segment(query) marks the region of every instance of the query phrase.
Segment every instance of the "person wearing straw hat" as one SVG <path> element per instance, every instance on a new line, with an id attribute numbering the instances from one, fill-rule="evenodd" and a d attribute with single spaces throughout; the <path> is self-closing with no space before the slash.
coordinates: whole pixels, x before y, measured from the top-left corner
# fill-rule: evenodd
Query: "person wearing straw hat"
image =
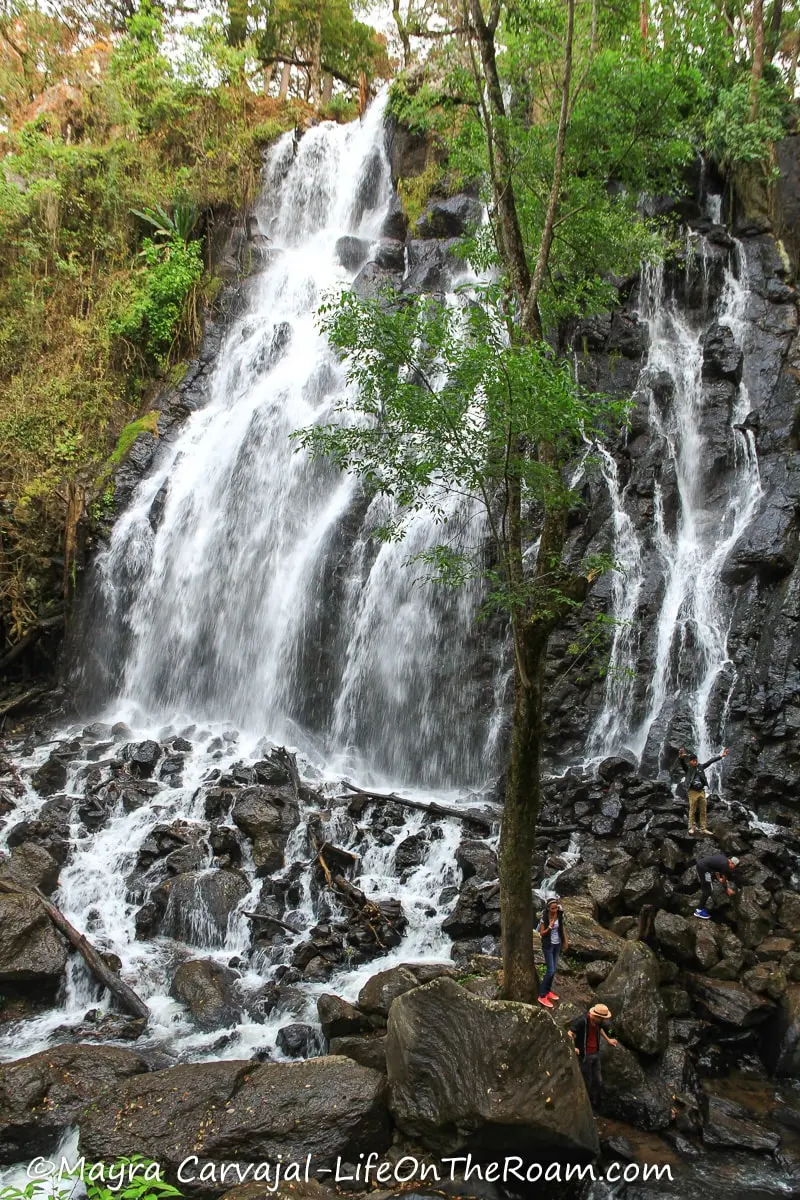
<path id="1" fill-rule="evenodd" d="M 567 1033 L 574 1042 L 586 1088 L 593 1108 L 597 1106 L 603 1086 L 600 1056 L 601 1038 L 612 1047 L 617 1047 L 618 1041 L 610 1035 L 609 1023 L 612 1015 L 609 1009 L 604 1003 L 598 1002 L 585 1014 L 573 1021 Z"/>

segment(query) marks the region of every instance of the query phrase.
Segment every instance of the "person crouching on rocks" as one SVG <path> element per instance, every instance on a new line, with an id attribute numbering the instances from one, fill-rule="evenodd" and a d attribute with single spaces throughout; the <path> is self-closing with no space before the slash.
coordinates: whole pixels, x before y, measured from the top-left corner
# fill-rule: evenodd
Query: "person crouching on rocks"
<path id="1" fill-rule="evenodd" d="M 733 896 L 735 889 L 731 886 L 728 877 L 735 870 L 739 863 L 739 859 L 735 857 L 729 857 L 721 852 L 699 859 L 696 864 L 696 870 L 701 889 L 701 903 L 694 913 L 695 917 L 702 919 L 710 919 L 710 915 L 707 909 L 713 893 L 713 884 L 716 879 L 725 886 L 728 896 Z"/>
<path id="2" fill-rule="evenodd" d="M 612 1014 L 605 1004 L 597 1003 L 585 1014 L 573 1021 L 568 1031 L 568 1035 L 575 1043 L 575 1052 L 579 1057 L 581 1070 L 592 1107 L 596 1109 L 602 1090 L 602 1076 L 600 1058 L 600 1039 L 603 1038 L 608 1044 L 616 1048 L 618 1041 L 610 1035 L 609 1023 Z"/>
<path id="3" fill-rule="evenodd" d="M 565 927 L 563 910 L 558 901 L 558 897 L 548 899 L 538 927 L 538 932 L 541 938 L 542 950 L 546 965 L 546 970 L 540 985 L 538 1002 L 549 1009 L 553 1007 L 553 1001 L 558 1001 L 559 997 L 552 990 L 560 953 L 568 949 L 568 941 Z"/>
<path id="4" fill-rule="evenodd" d="M 689 818 L 688 829 L 689 833 L 697 833 L 696 817 L 699 809 L 700 831 L 704 833 L 710 833 L 707 824 L 707 805 L 706 790 L 708 782 L 705 772 L 707 768 L 725 758 L 730 751 L 725 747 L 720 754 L 700 764 L 695 753 L 688 754 L 682 746 L 678 753 L 681 766 L 684 771 L 689 803 Z"/>

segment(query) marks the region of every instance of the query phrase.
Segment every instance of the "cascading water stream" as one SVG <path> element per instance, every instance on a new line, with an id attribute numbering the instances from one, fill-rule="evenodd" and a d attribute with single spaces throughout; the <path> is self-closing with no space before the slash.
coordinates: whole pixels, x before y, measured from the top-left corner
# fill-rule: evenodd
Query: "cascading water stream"
<path id="1" fill-rule="evenodd" d="M 619 487 L 616 465 L 607 453 L 601 452 L 601 468 L 612 503 L 614 540 L 612 553 L 620 569 L 613 571 L 612 611 L 616 624 L 603 708 L 590 735 L 589 757 L 594 760 L 622 750 L 658 762 L 664 730 L 658 723 L 680 696 L 688 714 L 698 755 L 710 758 L 724 726 L 725 702 L 715 716 L 713 706 L 731 664 L 727 650 L 728 612 L 720 576 L 728 555 L 757 510 L 762 492 L 753 432 L 741 427 L 748 410 L 746 345 L 744 374 L 729 419 L 732 464 L 721 518 L 718 501 L 712 502 L 704 436 L 703 337 L 712 320 L 730 329 L 741 347 L 747 301 L 747 265 L 741 246 L 737 245 L 735 264 L 727 269 L 724 289 L 713 318 L 707 314 L 699 325 L 692 324 L 665 292 L 663 268 L 649 268 L 643 273 L 640 317 L 650 328 L 650 350 L 641 383 L 649 390 L 650 429 L 664 449 L 668 473 L 674 476 L 678 511 L 673 521 L 665 510 L 662 483 L 655 481 L 653 495 L 653 524 L 649 543 L 638 533 L 625 507 L 625 491 Z M 641 655 L 643 630 L 633 624 L 645 577 L 655 555 L 663 582 L 654 638 L 652 672 L 648 681 L 643 712 L 636 719 L 634 690 L 629 677 Z M 687 271 L 697 270 L 695 256 L 687 256 Z"/>
<path id="2" fill-rule="evenodd" d="M 81 755 L 72 762 L 65 791 L 75 799 L 70 854 L 55 898 L 67 917 L 101 948 L 120 957 L 122 973 L 148 1002 L 152 1016 L 141 1045 L 157 1046 L 180 1058 L 245 1057 L 255 1048 L 272 1048 L 277 1030 L 298 1015 L 279 1008 L 262 1023 L 244 1018 L 225 1034 L 199 1031 L 168 990 L 177 963 L 191 957 L 238 962 L 244 991 L 259 989 L 317 921 L 312 898 L 308 821 L 316 820 L 324 836 L 361 857 L 354 882 L 368 897 L 399 899 L 408 923 L 401 945 L 377 962 L 308 987 L 304 1015 L 313 1021 L 315 991 L 334 990 L 352 998 L 369 975 L 395 962 L 451 956 L 440 922 L 454 900 L 454 851 L 463 833 L 457 821 L 428 822 L 429 838 L 420 864 L 400 872 L 393 865 L 398 844 L 423 826 L 420 815 L 376 839 L 348 817 L 342 804 L 311 805 L 287 843 L 283 876 L 297 880 L 297 936 L 273 955 L 250 952 L 251 926 L 243 913 L 257 905 L 261 885 L 246 847 L 243 867 L 250 886 L 222 925 L 209 906 L 203 882 L 213 873 L 210 849 L 194 867 L 193 902 L 166 908 L 162 936 L 137 939 L 135 917 L 143 898 L 132 893 L 139 849 L 155 828 L 179 821 L 202 834 L 208 827 L 203 798 L 211 767 L 221 774 L 264 757 L 272 743 L 293 746 L 305 778 L 330 795 L 345 771 L 370 783 L 429 788 L 455 805 L 491 774 L 498 732 L 472 668 L 481 647 L 474 620 L 481 598 L 479 583 L 456 592 L 420 585 L 408 558 L 441 540 L 441 527 L 420 512 L 407 516 L 405 541 L 376 545 L 370 531 L 384 520 L 380 501 L 366 502 L 356 480 L 298 452 L 290 434 L 312 422 L 328 420 L 342 391 L 344 370 L 317 327 L 316 312 L 326 295 L 347 285 L 354 273 L 340 265 L 339 237 L 360 238 L 365 255 L 380 233 L 392 195 L 384 143 L 383 104 L 377 101 L 360 124 L 316 126 L 297 143 L 287 134 L 270 153 L 257 219 L 269 240 L 266 269 L 249 282 L 247 310 L 233 322 L 211 378 L 208 403 L 190 416 L 118 521 L 98 570 L 101 615 L 89 632 L 86 656 L 105 663 L 117 681 L 103 719 L 128 723 L 131 739 L 190 737 L 179 784 L 159 784 L 151 801 L 129 811 L 119 802 L 104 825 L 88 833 L 76 814 L 95 763 Z M 41 1050 L 97 1003 L 97 990 L 74 955 L 57 1008 L 1 1032 L 0 1059 Z M 448 511 L 450 539 L 480 543 L 481 530 L 469 503 L 454 499 Z M 43 802 L 31 788 L 0 835 L 0 843 Z M 24 773 L 43 761 L 47 749 L 16 755 Z"/>

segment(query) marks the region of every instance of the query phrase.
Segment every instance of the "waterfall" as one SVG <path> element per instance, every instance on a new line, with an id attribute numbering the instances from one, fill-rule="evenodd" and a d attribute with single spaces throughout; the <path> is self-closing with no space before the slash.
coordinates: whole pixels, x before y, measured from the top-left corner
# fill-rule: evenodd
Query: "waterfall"
<path id="1" fill-rule="evenodd" d="M 213 377 L 209 404 L 192 416 L 116 525 L 100 567 L 101 590 L 114 644 L 126 647 L 114 715 L 139 724 L 173 719 L 227 721 L 301 747 L 317 758 L 382 779 L 448 787 L 481 781 L 492 763 L 484 754 L 491 717 L 469 672 L 475 660 L 475 616 L 482 596 L 479 582 L 454 593 L 421 583 L 407 559 L 442 538 L 440 529 L 425 511 L 406 518 L 406 539 L 378 546 L 370 534 L 386 517 L 380 498 L 367 507 L 357 480 L 297 451 L 290 434 L 303 427 L 328 420 L 344 386 L 344 369 L 316 325 L 317 306 L 353 278 L 337 261 L 337 238 L 358 236 L 366 247 L 378 237 L 392 194 L 383 142 L 383 103 L 375 103 L 361 124 L 316 126 L 296 144 L 288 133 L 270 153 L 257 219 L 270 240 L 269 267 L 256 279 L 248 308 L 231 330 Z M 448 537 L 477 537 L 472 512 L 461 504 L 449 512 Z M 157 495 L 164 503 L 156 530 L 151 513 Z"/>
<path id="2" fill-rule="evenodd" d="M 65 792 L 74 799 L 70 857 L 61 872 L 57 904 L 97 946 L 121 959 L 121 973 L 148 1002 L 152 1017 L 138 1046 L 155 1046 L 180 1059 L 246 1057 L 258 1048 L 276 1056 L 275 1034 L 292 1019 L 316 1021 L 315 996 L 331 989 L 353 1000 L 367 977 L 396 963 L 418 959 L 448 960 L 451 944 L 440 923 L 455 902 L 460 821 L 424 819 L 422 812 L 380 833 L 351 819 L 338 794 L 342 774 L 459 804 L 492 773 L 502 745 L 493 706 L 500 653 L 489 629 L 475 622 L 483 594 L 479 580 L 453 591 L 424 583 L 408 560 L 442 539 L 442 526 L 422 510 L 405 516 L 403 540 L 379 544 L 371 534 L 391 516 L 385 499 L 365 497 L 357 480 L 299 452 L 290 434 L 301 427 L 330 420 L 344 387 L 344 368 L 317 327 L 316 309 L 354 277 L 338 260 L 337 239 L 360 238 L 366 258 L 381 231 L 393 195 L 384 143 L 384 105 L 379 100 L 359 123 L 316 125 L 298 142 L 285 135 L 268 154 L 257 218 L 268 245 L 266 268 L 247 283 L 245 308 L 232 322 L 210 380 L 208 403 L 191 415 L 138 487 L 96 566 L 99 614 L 87 631 L 85 652 L 104 663 L 116 687 L 99 716 L 128 724 L 127 739 L 185 740 L 180 780 L 153 781 L 153 798 L 135 808 L 116 802 L 105 825 L 88 832 L 77 815 L 93 773 L 107 779 L 113 767 L 92 755 L 91 738 L 70 766 Z M 292 880 L 297 936 L 279 947 L 253 952 L 247 912 L 258 905 L 261 885 L 246 845 L 233 910 L 215 913 L 204 885 L 219 874 L 203 841 L 177 900 L 169 899 L 157 937 L 137 937 L 136 916 L 148 888 L 136 859 L 150 834 L 178 821 L 203 840 L 210 827 L 204 804 L 212 779 L 262 760 L 275 743 L 295 749 L 302 776 L 317 789 L 289 838 L 279 878 Z M 398 899 L 408 925 L 400 945 L 377 959 L 318 984 L 305 982 L 302 1011 L 280 1006 L 263 1021 L 245 1014 L 228 1031 L 200 1031 L 169 992 L 176 965 L 193 957 L 238 963 L 245 999 L 282 971 L 320 916 L 313 879 L 312 822 L 317 834 L 352 853 L 359 863 L 353 882 L 371 899 Z M 71 958 L 56 1008 L 0 1030 L 0 1060 L 33 1053 L 63 1038 L 99 1002 L 97 989 L 77 955 Z M 446 539 L 455 547 L 480 545 L 481 525 L 472 503 L 455 497 L 447 509 Z M 42 805 L 31 786 L 0 835 L 2 848 L 16 824 Z M 398 846 L 417 833 L 423 848 L 416 866 L 395 867 Z M 17 746 L 15 759 L 26 777 L 47 758 L 47 745 L 32 752 Z M 78 727 L 60 731 L 66 739 L 83 735 Z"/>
<path id="3" fill-rule="evenodd" d="M 725 712 L 735 681 L 727 647 L 730 612 L 721 578 L 724 562 L 759 507 L 761 487 L 754 435 L 749 429 L 739 429 L 749 409 L 746 346 L 742 347 L 748 298 L 746 257 L 738 242 L 716 310 L 695 322 L 666 291 L 663 267 L 647 268 L 643 273 L 639 316 L 649 327 L 650 349 L 640 384 L 649 398 L 650 435 L 663 450 L 662 478 L 654 481 L 652 527 L 649 534 L 638 533 L 626 506 L 626 490 L 619 487 L 616 464 L 607 451 L 601 451 L 601 469 L 613 507 L 613 541 L 612 614 L 616 622 L 603 706 L 589 738 L 589 756 L 594 759 L 623 751 L 658 764 L 671 718 L 679 710 L 691 729 L 691 740 L 701 758 L 715 754 L 723 731 Z M 713 322 L 729 327 L 745 356 L 744 376 L 729 415 L 728 468 L 722 502 L 709 494 L 717 485 L 704 432 L 703 340 Z M 646 630 L 633 624 L 647 573 L 654 568 L 661 576 L 660 600 L 652 638 L 652 670 L 646 686 L 643 706 L 636 701 L 631 676 L 641 658 Z M 663 480 L 674 481 L 678 512 L 665 511 Z M 699 269 L 695 251 L 687 255 L 687 273 Z M 699 267 L 706 279 L 705 251 L 701 241 Z"/>

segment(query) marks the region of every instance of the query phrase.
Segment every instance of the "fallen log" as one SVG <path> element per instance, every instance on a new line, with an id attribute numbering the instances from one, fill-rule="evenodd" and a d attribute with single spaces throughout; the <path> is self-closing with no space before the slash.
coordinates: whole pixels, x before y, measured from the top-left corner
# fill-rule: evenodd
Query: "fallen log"
<path id="1" fill-rule="evenodd" d="M 17 695 L 10 700 L 3 703 L 0 707 L 0 718 L 8 714 L 45 694 L 47 688 L 42 685 L 37 685 L 21 694 Z"/>
<path id="2" fill-rule="evenodd" d="M 0 893 L 23 895 L 30 895 L 36 898 L 50 919 L 80 955 L 95 978 L 115 996 L 124 1009 L 136 1017 L 149 1019 L 150 1011 L 146 1003 L 121 979 L 110 968 L 84 935 L 75 928 L 52 902 L 48 900 L 38 888 L 20 884 L 8 879 L 0 879 Z"/>
<path id="3" fill-rule="evenodd" d="M 442 805 L 434 801 L 423 801 L 406 798 L 395 793 L 381 793 L 363 789 L 345 780 L 343 784 L 348 790 L 376 802 L 391 802 L 407 808 L 427 812 L 435 816 L 452 818 L 483 827 L 488 831 L 500 818 L 499 812 L 493 813 L 482 813 L 472 809 L 468 810 Z"/>
<path id="4" fill-rule="evenodd" d="M 243 915 L 250 920 L 267 922 L 276 926 L 286 931 L 295 936 L 300 932 L 284 922 L 267 914 L 263 914 L 249 911 L 245 911 Z"/>

